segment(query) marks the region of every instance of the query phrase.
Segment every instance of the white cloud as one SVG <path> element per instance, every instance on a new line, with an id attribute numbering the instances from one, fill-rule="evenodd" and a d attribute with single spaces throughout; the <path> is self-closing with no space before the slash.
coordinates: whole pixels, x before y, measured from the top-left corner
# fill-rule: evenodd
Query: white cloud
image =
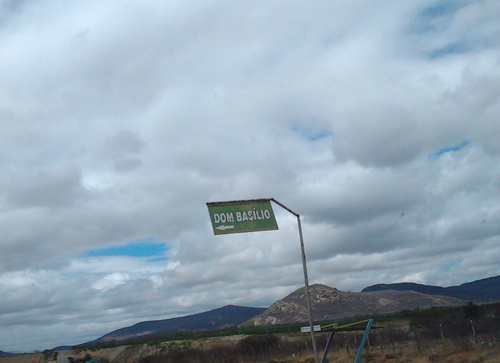
<path id="1" fill-rule="evenodd" d="M 108 290 L 117 286 L 125 283 L 130 280 L 129 275 L 125 273 L 114 273 L 108 275 L 97 281 L 92 284 L 91 287 L 98 290 Z"/>

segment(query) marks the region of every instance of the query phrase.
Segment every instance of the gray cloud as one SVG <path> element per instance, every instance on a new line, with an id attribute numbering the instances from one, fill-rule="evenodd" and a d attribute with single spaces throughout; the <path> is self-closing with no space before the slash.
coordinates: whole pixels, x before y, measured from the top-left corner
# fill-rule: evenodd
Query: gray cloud
<path id="1" fill-rule="evenodd" d="M 222 236 L 212 234 L 205 202 L 273 197 L 301 215 L 311 282 L 320 282 L 345 290 L 358 290 L 373 283 L 409 281 L 446 286 L 500 274 L 498 266 L 499 207 L 499 135 L 498 6 L 496 1 L 385 1 L 370 5 L 343 1 L 281 2 L 203 2 L 162 3 L 90 1 L 68 4 L 55 0 L 0 2 L 0 122 L 2 126 L 0 153 L 0 326 L 0 349 L 23 351 L 84 342 L 138 321 L 174 317 L 232 304 L 266 306 L 303 285 L 296 219 L 276 205 L 279 231 Z M 166 255 L 158 258 L 121 256 L 89 256 L 86 252 L 145 240 L 166 244 Z"/>

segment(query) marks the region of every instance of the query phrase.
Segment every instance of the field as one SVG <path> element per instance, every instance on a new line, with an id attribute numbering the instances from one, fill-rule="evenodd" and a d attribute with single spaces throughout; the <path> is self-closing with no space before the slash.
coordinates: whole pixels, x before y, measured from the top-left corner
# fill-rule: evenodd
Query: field
<path id="1" fill-rule="evenodd" d="M 310 334 L 302 334 L 295 331 L 287 333 L 264 333 L 253 335 L 244 334 L 203 338 L 152 342 L 111 348 L 74 351 L 70 352 L 74 362 L 79 363 L 84 355 L 105 363 L 314 363 Z M 412 320 L 379 321 L 371 331 L 362 356 L 363 363 L 412 363 L 435 362 L 458 363 L 500 363 L 500 342 L 498 334 L 490 333 L 479 333 L 470 329 L 470 334 L 453 335 L 441 325 L 437 331 L 430 329 L 411 329 Z M 364 330 L 336 331 L 327 356 L 330 363 L 339 362 L 353 362 Z M 329 334 L 329 332 L 319 332 L 316 337 L 320 358 L 323 354 Z M 445 333 L 451 335 L 446 338 Z"/>
<path id="2" fill-rule="evenodd" d="M 75 362 L 85 354 L 89 354 L 95 359 L 108 363 L 218 363 L 313 363 L 313 355 L 309 334 L 298 334 L 243 335 L 156 343 L 151 345 L 143 344 L 125 347 L 91 351 L 72 351 Z M 400 322 L 396 324 L 387 324 L 384 328 L 373 330 L 362 356 L 363 363 L 412 363 L 435 362 L 458 363 L 500 363 L 500 344 L 495 336 L 476 336 L 477 340 L 466 336 L 462 339 L 423 339 L 413 334 Z M 330 363 L 339 362 L 353 362 L 362 334 L 359 330 L 349 332 L 337 332 L 327 358 Z M 327 340 L 328 333 L 317 334 L 318 349 L 321 357 Z"/>
<path id="3" fill-rule="evenodd" d="M 309 336 L 296 334 L 288 335 L 268 335 L 244 336 L 240 335 L 176 341 L 160 342 L 152 344 L 141 344 L 100 349 L 77 349 L 68 351 L 71 361 L 76 363 L 89 358 L 105 363 L 248 363 L 314 363 Z M 399 341 L 404 335 L 396 336 L 405 328 L 400 325 L 372 331 L 370 342 L 366 347 L 362 356 L 363 363 L 424 363 L 432 362 L 455 363 L 500 363 L 500 343 L 493 337 L 493 341 L 473 340 L 466 344 L 462 341 L 442 339 L 421 341 L 413 339 Z M 339 332 L 328 354 L 329 363 L 341 363 L 353 362 L 361 332 Z M 54 354 L 43 353 L 27 354 L 0 358 L 0 363 L 55 363 Z M 321 358 L 327 334 L 319 333 L 317 337 Z M 394 339 L 387 338 L 392 332 Z"/>

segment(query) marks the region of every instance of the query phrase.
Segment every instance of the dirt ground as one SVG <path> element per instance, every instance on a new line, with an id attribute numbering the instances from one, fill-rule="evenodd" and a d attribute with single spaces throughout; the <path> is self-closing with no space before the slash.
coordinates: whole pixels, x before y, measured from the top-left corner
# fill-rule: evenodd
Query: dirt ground
<path id="1" fill-rule="evenodd" d="M 479 346 L 475 347 L 470 351 L 459 351 L 453 344 L 449 343 L 418 350 L 415 346 L 408 346 L 396 347 L 396 351 L 388 350 L 382 351 L 379 349 L 371 349 L 363 353 L 362 359 L 363 363 L 427 363 L 431 362 L 450 363 L 500 363 L 500 347 L 496 346 Z M 334 352 L 328 355 L 329 363 L 341 363 L 353 362 L 354 358 L 354 353 L 347 354 L 346 352 Z"/>

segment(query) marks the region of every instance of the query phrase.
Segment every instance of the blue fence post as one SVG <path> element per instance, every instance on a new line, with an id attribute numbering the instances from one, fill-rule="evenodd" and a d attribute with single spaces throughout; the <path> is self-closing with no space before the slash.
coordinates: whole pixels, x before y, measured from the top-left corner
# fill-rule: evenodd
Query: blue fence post
<path id="1" fill-rule="evenodd" d="M 361 356 L 368 337 L 368 335 L 374 321 L 374 319 L 369 319 L 362 339 L 358 348 L 358 350 L 355 358 L 353 362 L 354 363 L 363 363 L 361 360 Z"/>
<path id="2" fill-rule="evenodd" d="M 337 324 L 334 324 L 333 329 L 330 334 L 324 351 L 322 358 L 320 362 L 323 363 L 328 363 L 327 356 L 333 337 L 337 327 Z"/>

